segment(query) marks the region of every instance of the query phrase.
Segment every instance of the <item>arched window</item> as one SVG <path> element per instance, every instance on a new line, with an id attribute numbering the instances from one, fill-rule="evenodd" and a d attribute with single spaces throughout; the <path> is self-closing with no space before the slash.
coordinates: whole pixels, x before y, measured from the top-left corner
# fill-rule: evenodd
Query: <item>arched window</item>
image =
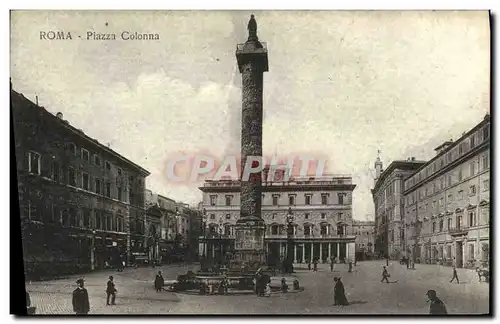
<path id="1" fill-rule="evenodd" d="M 443 230 L 444 225 L 444 221 L 442 220 L 440 220 L 439 225 L 439 232 L 442 232 Z"/>
<path id="2" fill-rule="evenodd" d="M 435 233 L 436 231 L 436 222 L 433 222 L 432 225 L 432 233 Z"/>
<path id="3" fill-rule="evenodd" d="M 271 234 L 274 235 L 278 235 L 279 231 L 279 226 L 277 225 L 272 225 L 271 228 Z"/>

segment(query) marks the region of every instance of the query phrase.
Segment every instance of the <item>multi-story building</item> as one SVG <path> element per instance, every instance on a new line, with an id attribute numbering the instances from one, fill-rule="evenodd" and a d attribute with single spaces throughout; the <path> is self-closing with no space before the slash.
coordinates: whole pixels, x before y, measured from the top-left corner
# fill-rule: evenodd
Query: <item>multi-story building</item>
<path id="1" fill-rule="evenodd" d="M 329 257 L 339 257 L 339 259 L 354 258 L 355 248 L 355 237 L 352 232 L 352 195 L 356 185 L 352 183 L 352 177 L 347 175 L 332 176 L 317 178 L 292 178 L 288 181 L 267 181 L 266 175 L 262 184 L 262 217 L 266 223 L 265 242 L 269 262 L 275 262 L 286 255 L 287 230 L 287 216 L 290 209 L 294 217 L 293 225 L 294 262 L 303 263 L 314 258 L 325 260 Z M 200 189 L 203 193 L 202 209 L 204 216 L 204 234 L 200 239 L 199 253 L 208 257 L 215 257 L 219 255 L 224 255 L 234 249 L 234 227 L 240 215 L 240 181 L 229 180 L 213 181 L 207 180 Z"/>
<path id="2" fill-rule="evenodd" d="M 420 167 L 425 164 L 425 161 L 417 161 L 414 157 L 410 158 L 405 161 L 393 161 L 386 170 L 382 170 L 382 162 L 378 156 L 375 165 L 376 175 L 374 189 L 372 189 L 372 195 L 375 207 L 375 254 L 382 257 L 394 259 L 398 259 L 402 256 L 405 249 L 404 242 L 404 233 L 402 224 L 404 212 L 403 185 L 404 179 L 411 175 Z"/>
<path id="3" fill-rule="evenodd" d="M 55 272 L 60 273 L 89 270 L 101 267 L 106 263 L 115 264 L 125 259 L 129 261 L 132 252 L 141 248 L 144 241 L 144 220 L 145 216 L 144 193 L 144 181 L 149 172 L 74 127 L 59 112 L 56 116 L 11 89 L 11 108 L 13 119 L 18 188 L 23 236 L 23 253 L 27 273 Z"/>
<path id="4" fill-rule="evenodd" d="M 488 262 L 490 256 L 489 251 L 489 235 L 490 163 L 490 118 L 487 114 L 483 121 L 455 141 L 448 141 L 436 148 L 437 155 L 422 167 L 413 175 L 405 180 L 404 186 L 405 204 L 405 222 L 408 253 L 416 262 L 454 264 L 458 267 L 473 266 Z"/>
<path id="5" fill-rule="evenodd" d="M 365 259 L 372 256 L 374 251 L 375 235 L 375 221 L 365 221 L 353 220 L 352 227 L 352 234 L 356 236 L 355 242 L 356 244 L 356 254 L 359 259 Z"/>

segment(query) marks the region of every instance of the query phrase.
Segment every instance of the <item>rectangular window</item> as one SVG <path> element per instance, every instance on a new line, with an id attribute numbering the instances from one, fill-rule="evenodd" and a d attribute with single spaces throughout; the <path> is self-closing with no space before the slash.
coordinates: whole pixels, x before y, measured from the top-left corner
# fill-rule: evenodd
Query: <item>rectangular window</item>
<path id="1" fill-rule="evenodd" d="M 447 178 L 448 182 L 448 186 L 451 186 L 452 184 L 452 175 L 448 175 Z"/>
<path id="2" fill-rule="evenodd" d="M 462 144 L 459 144 L 459 155 L 462 155 L 463 151 L 464 151 L 463 146 L 464 148 L 464 143 L 460 143 Z"/>
<path id="3" fill-rule="evenodd" d="M 447 229 L 450 230 L 452 226 L 452 220 L 453 219 L 449 218 L 447 220 Z"/>
<path id="4" fill-rule="evenodd" d="M 81 158 L 85 161 L 89 162 L 90 160 L 90 158 L 89 151 L 83 148 L 81 150 Z"/>
<path id="5" fill-rule="evenodd" d="M 118 176 L 121 176 L 122 174 L 122 169 L 121 168 L 117 168 L 117 172 Z"/>
<path id="6" fill-rule="evenodd" d="M 321 219 L 325 219 L 326 218 L 326 214 L 325 213 L 321 213 Z"/>
<path id="7" fill-rule="evenodd" d="M 295 205 L 295 196 L 291 195 L 289 197 L 289 205 Z"/>
<path id="8" fill-rule="evenodd" d="M 69 167 L 68 172 L 68 184 L 72 186 L 76 186 L 76 173 L 75 168 L 71 167 Z"/>
<path id="9" fill-rule="evenodd" d="M 338 199 L 339 205 L 343 205 L 344 203 L 344 195 L 343 193 L 339 193 L 338 195 Z"/>
<path id="10" fill-rule="evenodd" d="M 460 190 L 458 193 L 458 200 L 462 200 L 463 198 L 463 190 Z"/>
<path id="11" fill-rule="evenodd" d="M 474 176 L 475 174 L 475 162 L 471 162 L 470 165 L 470 176 Z"/>
<path id="12" fill-rule="evenodd" d="M 210 217 L 211 220 L 215 220 L 215 214 L 211 214 Z"/>
<path id="13" fill-rule="evenodd" d="M 305 219 L 309 219 L 309 213 L 305 213 L 304 217 Z"/>
<path id="14" fill-rule="evenodd" d="M 444 204 L 444 199 L 442 196 L 439 201 L 439 205 L 442 207 Z"/>
<path id="15" fill-rule="evenodd" d="M 105 169 L 109 171 L 111 170 L 111 163 L 109 161 L 105 161 Z"/>
<path id="16" fill-rule="evenodd" d="M 111 198 L 111 184 L 112 183 L 108 182 L 106 184 L 106 193 L 105 191 L 106 197 Z"/>
<path id="17" fill-rule="evenodd" d="M 95 191 L 97 194 L 101 194 L 102 192 L 102 182 L 101 180 L 96 178 L 95 181 Z"/>
<path id="18" fill-rule="evenodd" d="M 50 178 L 55 181 L 58 182 L 60 179 L 60 168 L 59 163 L 58 161 L 52 160 L 51 165 L 51 174 Z"/>
<path id="19" fill-rule="evenodd" d="M 481 210 L 482 220 L 483 224 L 489 224 L 489 208 L 482 208 Z"/>
<path id="20" fill-rule="evenodd" d="M 305 196 L 305 205 L 311 205 L 311 195 L 307 194 Z"/>
<path id="21" fill-rule="evenodd" d="M 487 180 L 483 180 L 483 191 L 488 191 L 489 189 L 489 179 Z"/>
<path id="22" fill-rule="evenodd" d="M 89 190 L 89 174 L 85 173 L 83 173 L 82 176 L 82 189 L 87 190 Z"/>
<path id="23" fill-rule="evenodd" d="M 469 212 L 469 226 L 472 227 L 476 226 L 476 216 L 475 212 Z"/>
<path id="24" fill-rule="evenodd" d="M 101 160 L 100 157 L 96 154 L 94 154 L 94 164 L 98 166 L 102 165 L 101 164 Z"/>
<path id="25" fill-rule="evenodd" d="M 68 146 L 68 148 L 71 154 L 75 156 L 77 155 L 77 148 L 75 144 L 73 143 L 69 143 Z"/>
<path id="26" fill-rule="evenodd" d="M 117 187 L 117 198 L 120 202 L 122 199 L 122 189 L 121 187 Z"/>
<path id="27" fill-rule="evenodd" d="M 216 201 L 217 197 L 216 195 L 211 195 L 210 198 L 210 204 L 211 206 L 215 206 L 216 205 Z"/>
<path id="28" fill-rule="evenodd" d="M 341 212 L 339 212 L 338 215 L 339 220 L 342 220 L 343 216 L 343 213 Z"/>
<path id="29" fill-rule="evenodd" d="M 470 186 L 469 193 L 471 196 L 475 195 L 476 193 L 476 187 L 477 186 L 474 185 Z"/>
<path id="30" fill-rule="evenodd" d="M 458 171 L 458 181 L 462 181 L 462 176 L 463 178 L 462 174 L 462 170 L 461 167 Z"/>
<path id="31" fill-rule="evenodd" d="M 470 144 L 471 150 L 475 145 L 475 135 L 473 135 L 474 136 L 471 136 L 470 140 Z"/>
<path id="32" fill-rule="evenodd" d="M 226 206 L 231 206 L 231 202 L 232 196 L 228 195 L 225 196 Z"/>
<path id="33" fill-rule="evenodd" d="M 83 218 L 83 227 L 86 228 L 91 228 L 92 224 L 91 223 L 91 212 L 90 210 L 85 208 L 85 209 L 82 210 Z"/>
<path id="34" fill-rule="evenodd" d="M 277 195 L 273 195 L 272 198 L 274 207 L 275 206 L 279 205 L 278 204 L 278 197 Z"/>
<path id="35" fill-rule="evenodd" d="M 447 202 L 449 206 L 453 200 L 453 195 L 451 194 L 448 195 L 448 199 Z"/>
<path id="36" fill-rule="evenodd" d="M 432 233 L 435 233 L 436 231 L 436 224 L 434 221 L 432 224 Z"/>
<path id="37" fill-rule="evenodd" d="M 482 160 L 483 170 L 485 170 L 489 168 L 489 154 L 485 154 L 484 156 L 483 154 Z"/>
<path id="38" fill-rule="evenodd" d="M 311 235 L 311 227 L 307 225 L 305 225 L 304 228 L 304 235 L 307 236 Z"/>
<path id="39" fill-rule="evenodd" d="M 28 155 L 28 171 L 33 174 L 40 175 L 41 173 L 41 156 L 39 153 L 33 152 L 29 152 Z"/>
<path id="40" fill-rule="evenodd" d="M 327 201 L 328 195 L 326 194 L 322 194 L 321 197 L 322 201 L 322 205 L 327 205 Z"/>
<path id="41" fill-rule="evenodd" d="M 483 130 L 483 141 L 484 141 L 489 138 L 489 125 L 488 125 L 484 127 Z"/>

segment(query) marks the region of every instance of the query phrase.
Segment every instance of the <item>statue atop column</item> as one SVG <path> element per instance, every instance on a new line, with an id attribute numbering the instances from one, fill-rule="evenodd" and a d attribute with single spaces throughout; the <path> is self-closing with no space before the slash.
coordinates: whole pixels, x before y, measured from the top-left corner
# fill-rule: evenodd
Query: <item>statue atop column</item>
<path id="1" fill-rule="evenodd" d="M 258 41 L 257 32 L 257 24 L 253 14 L 252 14 L 248 23 L 248 27 L 247 27 L 249 34 L 248 41 Z"/>

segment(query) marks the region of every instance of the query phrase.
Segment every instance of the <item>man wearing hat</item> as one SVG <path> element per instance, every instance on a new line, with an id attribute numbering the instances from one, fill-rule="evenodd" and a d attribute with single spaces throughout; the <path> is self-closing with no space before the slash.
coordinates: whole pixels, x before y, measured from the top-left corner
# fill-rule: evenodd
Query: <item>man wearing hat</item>
<path id="1" fill-rule="evenodd" d="M 447 314 L 447 312 L 446 307 L 442 301 L 438 298 L 435 290 L 428 290 L 426 294 L 429 299 L 431 303 L 430 305 L 429 314 L 434 315 L 440 315 Z"/>
<path id="2" fill-rule="evenodd" d="M 89 299 L 87 290 L 84 287 L 84 281 L 83 279 L 79 279 L 75 282 L 79 285 L 78 286 L 73 292 L 73 296 L 72 300 L 73 308 L 74 312 L 78 315 L 87 315 L 90 310 Z"/>
<path id="3" fill-rule="evenodd" d="M 115 284 L 113 281 L 113 276 L 109 276 L 109 280 L 107 283 L 107 287 L 106 292 L 107 294 L 106 305 L 110 305 L 110 296 L 111 298 L 111 305 L 115 305 L 116 291 Z"/>

